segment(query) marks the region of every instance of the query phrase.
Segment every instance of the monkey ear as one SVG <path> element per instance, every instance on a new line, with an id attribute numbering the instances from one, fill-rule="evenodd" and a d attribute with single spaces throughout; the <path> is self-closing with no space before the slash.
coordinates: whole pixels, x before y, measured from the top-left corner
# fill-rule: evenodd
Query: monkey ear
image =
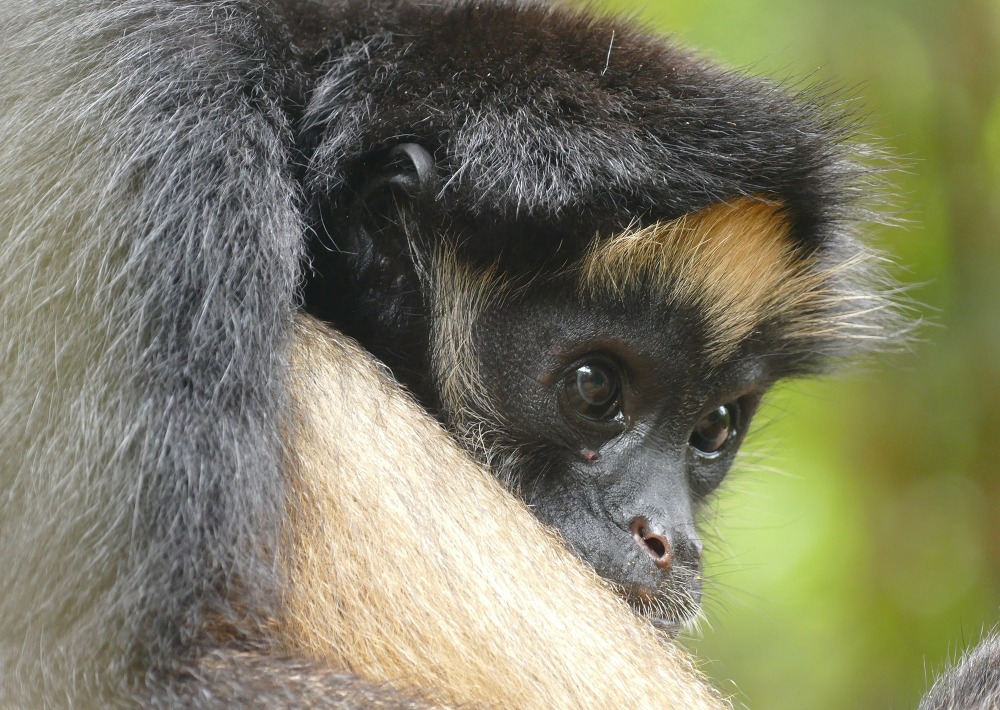
<path id="1" fill-rule="evenodd" d="M 390 184 L 406 191 L 412 197 L 433 199 L 437 189 L 437 179 L 434 161 L 430 153 L 422 146 L 416 143 L 403 143 L 393 147 L 388 153 L 389 166 L 397 169 L 388 180 Z"/>
<path id="2" fill-rule="evenodd" d="M 432 200 L 437 190 L 437 179 L 434 160 L 430 153 L 422 146 L 416 143 L 402 143 L 394 146 L 370 163 L 367 171 L 367 178 L 360 194 L 361 199 L 366 200 L 373 198 L 378 202 L 384 192 L 402 193 L 411 200 Z"/>
<path id="3" fill-rule="evenodd" d="M 413 240 L 419 236 L 408 226 L 425 220 L 412 218 L 430 208 L 439 189 L 434 159 L 428 150 L 416 143 L 401 143 L 366 159 L 350 208 L 348 233 L 341 235 L 341 246 L 346 248 L 355 278 L 386 298 L 392 299 L 394 292 L 414 288 L 415 269 L 412 260 L 415 248 L 420 248 Z"/>

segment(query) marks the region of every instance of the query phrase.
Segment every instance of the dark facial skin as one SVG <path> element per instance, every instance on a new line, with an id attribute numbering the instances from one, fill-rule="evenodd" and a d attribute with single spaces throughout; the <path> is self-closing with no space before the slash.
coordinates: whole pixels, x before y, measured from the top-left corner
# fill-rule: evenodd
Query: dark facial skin
<path id="1" fill-rule="evenodd" d="M 763 358 L 753 356 L 749 346 L 720 366 L 711 366 L 704 354 L 704 335 L 698 315 L 635 296 L 627 301 L 577 298 L 569 285 L 548 284 L 481 316 L 475 331 L 483 378 L 491 398 L 505 415 L 504 431 L 529 462 L 516 485 L 539 518 L 559 529 L 571 547 L 603 576 L 616 583 L 633 606 L 670 632 L 697 610 L 701 592 L 701 543 L 694 522 L 699 505 L 725 477 L 768 381 Z"/>

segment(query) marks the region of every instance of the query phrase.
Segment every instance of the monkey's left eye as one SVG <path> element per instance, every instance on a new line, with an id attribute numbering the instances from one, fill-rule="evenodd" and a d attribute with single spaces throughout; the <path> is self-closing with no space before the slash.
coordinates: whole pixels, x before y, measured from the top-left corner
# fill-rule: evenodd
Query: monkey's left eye
<path id="1" fill-rule="evenodd" d="M 707 458 L 713 458 L 718 455 L 735 436 L 738 411 L 738 404 L 735 402 L 719 407 L 702 417 L 696 424 L 690 435 L 689 444 L 700 455 Z"/>
<path id="2" fill-rule="evenodd" d="M 589 420 L 604 421 L 615 419 L 621 414 L 620 397 L 621 388 L 618 374 L 610 364 L 602 361 L 588 361 L 576 367 L 563 382 L 563 396 L 566 404 L 575 413 Z"/>

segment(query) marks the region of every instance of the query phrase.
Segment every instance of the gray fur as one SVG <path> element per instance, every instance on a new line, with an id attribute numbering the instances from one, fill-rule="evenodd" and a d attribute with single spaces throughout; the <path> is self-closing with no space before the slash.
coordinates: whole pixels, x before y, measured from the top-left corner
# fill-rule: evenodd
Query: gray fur
<path id="1" fill-rule="evenodd" d="M 234 616 L 224 594 L 237 580 L 250 607 L 265 613 L 276 601 L 274 562 L 282 492 L 278 419 L 285 399 L 281 387 L 302 233 L 294 183 L 289 174 L 291 140 L 286 118 L 276 104 L 284 92 L 253 16 L 239 3 L 10 1 L 0 6 L 0 311 L 3 396 L 0 402 L 0 544 L 5 572 L 0 581 L 0 706 L 99 703 L 125 698 L 141 684 L 143 668 L 155 668 L 190 643 L 205 615 Z"/>
<path id="2" fill-rule="evenodd" d="M 919 705 L 918 710 L 997 710 L 1000 706 L 1000 637 L 994 632 L 964 655 L 959 662 L 936 680 L 932 688 Z"/>

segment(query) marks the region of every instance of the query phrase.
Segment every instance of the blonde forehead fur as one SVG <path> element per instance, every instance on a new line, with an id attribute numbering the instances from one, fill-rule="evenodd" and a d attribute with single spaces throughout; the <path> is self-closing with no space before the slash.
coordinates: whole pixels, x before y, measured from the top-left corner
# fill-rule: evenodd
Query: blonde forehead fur
<path id="1" fill-rule="evenodd" d="M 717 204 L 668 222 L 660 222 L 595 242 L 580 264 L 580 286 L 586 295 L 605 297 L 637 292 L 672 303 L 694 305 L 705 317 L 709 332 L 709 355 L 715 359 L 725 358 L 766 319 L 779 315 L 789 320 L 809 311 L 821 296 L 824 277 L 810 260 L 794 253 L 789 220 L 780 202 L 747 197 Z"/>

